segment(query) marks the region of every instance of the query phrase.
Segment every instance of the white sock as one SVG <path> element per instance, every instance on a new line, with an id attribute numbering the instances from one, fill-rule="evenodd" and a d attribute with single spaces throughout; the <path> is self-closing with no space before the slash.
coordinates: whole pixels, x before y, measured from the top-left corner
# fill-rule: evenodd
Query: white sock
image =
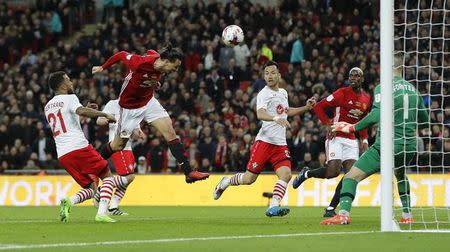
<path id="1" fill-rule="evenodd" d="M 412 218 L 412 213 L 408 213 L 402 212 L 402 217 L 405 218 Z"/>
<path id="2" fill-rule="evenodd" d="M 339 210 L 339 215 L 351 216 L 350 215 L 350 213 L 348 211 L 344 210 Z"/>
<path id="3" fill-rule="evenodd" d="M 121 199 L 118 197 L 114 195 L 111 199 L 109 209 L 119 208 L 118 207 Z"/>
<path id="4" fill-rule="evenodd" d="M 99 206 L 97 214 L 100 215 L 106 215 L 107 213 L 108 206 L 109 202 L 109 200 L 105 199 L 100 199 Z"/>

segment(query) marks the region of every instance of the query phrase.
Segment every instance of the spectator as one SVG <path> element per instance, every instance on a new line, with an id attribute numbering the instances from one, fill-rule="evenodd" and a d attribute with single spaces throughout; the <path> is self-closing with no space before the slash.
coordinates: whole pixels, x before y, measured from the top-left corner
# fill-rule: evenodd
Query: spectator
<path id="1" fill-rule="evenodd" d="M 18 155 L 25 155 L 24 160 L 32 160 L 40 167 L 52 165 L 48 157 L 40 161 L 49 151 L 39 152 L 38 141 L 41 129 L 45 133 L 48 126 L 43 114 L 43 106 L 50 97 L 46 81 L 51 71 L 64 70 L 70 73 L 82 105 L 94 100 L 101 106 L 119 94 L 124 74 L 119 65 L 92 79 L 89 71 L 96 62 L 103 62 L 116 51 L 125 50 L 145 54 L 147 49 L 159 49 L 157 45 L 168 40 L 181 47 L 190 60 L 185 69 L 164 78 L 162 88 L 155 94 L 174 120 L 177 132 L 184 143 L 196 145 L 200 156 L 199 167 L 206 170 L 217 169 L 216 160 L 222 166 L 219 170 L 246 169 L 242 166 L 234 167 L 229 164 L 239 155 L 241 160 L 248 158 L 248 145 L 260 125 L 255 114 L 256 94 L 267 84 L 261 77 L 261 63 L 271 57 L 279 62 L 285 87 L 293 106 L 302 106 L 308 96 L 315 95 L 326 97 L 336 89 L 346 85 L 346 75 L 353 64 L 359 65 L 365 72 L 365 85 L 369 93 L 379 81 L 379 24 L 369 10 L 350 8 L 339 12 L 329 4 L 322 8 L 314 1 L 282 1 L 280 7 L 268 7 L 244 1 L 239 9 L 215 2 L 207 3 L 200 9 L 184 4 L 178 9 L 155 2 L 144 3 L 138 8 L 129 8 L 126 1 L 115 2 L 122 8 L 115 8 L 112 0 L 102 3 L 111 5 L 110 12 L 92 34 L 87 34 L 67 44 L 56 37 L 59 32 L 63 37 L 80 26 L 82 9 L 88 8 L 91 2 L 82 1 L 75 7 L 72 1 L 64 1 L 55 6 L 46 1 L 37 1 L 44 11 L 9 11 L 0 17 L 0 95 L 0 159 L 9 167 L 12 146 L 20 138 L 22 146 L 16 149 Z M 440 85 L 430 85 L 448 77 L 448 71 L 435 68 L 425 68 L 429 63 L 427 56 L 419 56 L 404 60 L 410 67 L 405 68 L 405 76 L 419 88 L 428 107 L 432 107 L 431 118 L 433 136 L 446 139 L 444 125 L 450 125 L 450 109 L 449 89 Z M 292 126 L 288 134 L 294 162 L 301 162 L 306 153 L 311 153 L 311 162 L 321 162 L 325 132 L 315 117 L 308 114 L 290 119 Z M 217 36 L 231 18 L 245 29 L 245 43 L 238 47 L 224 49 Z M 135 157 L 146 156 L 152 151 L 167 150 L 165 144 L 151 145 L 158 136 L 146 125 L 142 125 L 147 137 L 133 144 Z M 98 145 L 106 141 L 108 132 L 89 121 L 83 121 L 83 129 L 92 143 Z M 292 65 L 290 57 L 294 53 L 299 37 L 303 50 L 303 59 Z M 424 136 L 424 149 L 438 151 L 436 138 L 431 142 Z M 417 51 L 417 44 L 409 40 L 398 43 L 412 51 Z M 439 41 L 432 40 L 430 45 L 419 44 L 425 51 L 429 46 L 440 48 Z M 48 38 L 52 38 L 46 54 L 39 53 Z M 445 57 L 435 57 L 432 64 L 445 65 Z M 395 32 L 400 38 L 404 35 L 402 26 L 396 26 Z M 377 127 L 372 127 L 369 140 L 373 142 Z M 176 173 L 178 167 L 168 159 L 167 164 Z M 23 62 L 19 69 L 11 66 L 19 61 Z M 395 19 L 404 20 L 403 13 L 399 13 Z M 55 151 L 50 151 L 53 161 L 56 157 Z M 442 20 L 442 12 L 434 17 Z M 410 34 L 418 33 L 413 26 Z M 447 162 L 439 166 L 450 167 Z M 222 137 L 227 145 L 220 144 Z M 58 28 L 54 29 L 55 18 Z M 216 149 L 220 158 L 216 158 Z"/>
<path id="2" fill-rule="evenodd" d="M 311 153 L 307 152 L 304 153 L 303 161 L 300 162 L 299 167 L 309 167 L 311 169 L 315 169 L 320 167 L 319 161 L 314 161 L 313 162 Z"/>
<path id="3" fill-rule="evenodd" d="M 300 37 L 297 37 L 293 44 L 292 43 L 292 48 L 290 56 L 290 63 L 294 65 L 295 66 L 299 66 L 304 59 L 303 46 Z"/>
<path id="4" fill-rule="evenodd" d="M 55 153 L 55 147 L 54 142 L 51 138 L 47 137 L 43 129 L 41 129 L 38 134 L 39 134 L 37 139 L 33 142 L 32 149 L 33 152 L 37 153 L 39 162 L 43 162 L 47 161 L 47 155 L 48 153 L 53 154 Z"/>
<path id="5" fill-rule="evenodd" d="M 138 174 L 144 174 L 148 173 L 148 168 L 146 158 L 144 156 L 140 156 L 138 159 L 137 167 L 136 167 Z"/>
<path id="6" fill-rule="evenodd" d="M 167 169 L 167 156 L 166 152 L 162 147 L 158 138 L 156 138 L 152 140 L 152 147 L 147 155 L 150 165 L 150 171 L 153 173 L 158 173 L 165 172 Z"/>
<path id="7" fill-rule="evenodd" d="M 244 44 L 237 45 L 233 47 L 235 56 L 236 64 L 241 70 L 245 70 L 247 66 L 248 58 L 251 55 L 248 47 L 247 44 L 243 43 Z"/>

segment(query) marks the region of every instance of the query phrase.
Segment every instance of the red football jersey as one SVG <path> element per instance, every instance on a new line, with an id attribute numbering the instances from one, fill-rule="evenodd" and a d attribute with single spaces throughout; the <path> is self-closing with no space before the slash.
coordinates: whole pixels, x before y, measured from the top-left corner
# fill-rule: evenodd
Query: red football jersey
<path id="1" fill-rule="evenodd" d="M 162 74 L 154 69 L 154 61 L 160 57 L 159 53 L 153 50 L 149 50 L 145 56 L 133 54 L 123 51 L 117 53 L 112 56 L 102 65 L 103 69 L 107 68 L 119 61 L 125 64 L 127 68 L 127 73 L 120 92 L 119 99 L 119 105 L 124 108 L 131 109 L 139 108 L 145 106 L 153 96 L 155 84 L 160 80 Z"/>
<path id="2" fill-rule="evenodd" d="M 361 120 L 369 111 L 371 104 L 371 97 L 363 91 L 357 93 L 350 87 L 344 87 L 339 89 L 324 99 L 317 103 L 314 109 L 315 113 L 324 125 L 332 124 L 335 122 L 342 121 L 354 124 Z M 355 133 L 348 134 L 340 132 L 337 132 L 336 136 L 352 139 L 355 139 Z M 334 108 L 334 115 L 332 119 L 327 118 L 325 111 L 328 108 Z M 366 129 L 359 132 L 360 139 L 366 139 L 368 136 L 368 130 Z"/>

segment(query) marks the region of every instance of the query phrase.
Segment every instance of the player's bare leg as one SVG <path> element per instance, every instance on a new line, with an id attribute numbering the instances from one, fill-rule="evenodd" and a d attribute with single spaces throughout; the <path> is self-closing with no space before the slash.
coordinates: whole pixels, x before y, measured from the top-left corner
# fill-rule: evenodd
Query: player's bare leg
<path id="1" fill-rule="evenodd" d="M 238 173 L 229 178 L 227 177 L 223 177 L 219 183 L 216 186 L 213 193 L 213 198 L 216 200 L 220 198 L 223 193 L 229 186 L 248 185 L 253 184 L 256 180 L 258 176 L 258 174 L 253 173 L 247 170 L 245 173 Z"/>
<path id="2" fill-rule="evenodd" d="M 192 169 L 191 165 L 187 159 L 184 154 L 185 153 L 185 149 L 180 141 L 177 137 L 174 129 L 172 125 L 172 120 L 168 117 L 164 117 L 157 119 L 151 123 L 163 136 L 167 142 L 170 150 L 172 154 L 176 159 L 178 163 L 183 170 L 186 177 L 186 183 L 192 183 L 199 180 L 203 180 L 208 178 L 210 174 L 200 172 Z"/>
<path id="3" fill-rule="evenodd" d="M 278 177 L 278 179 L 275 185 L 274 184 L 273 195 L 269 207 L 266 211 L 266 216 L 270 217 L 275 216 L 283 216 L 289 213 L 290 212 L 289 208 L 284 207 L 280 207 L 280 205 L 282 198 L 283 198 L 286 191 L 287 186 L 292 177 L 290 168 L 286 166 L 282 166 L 276 170 L 276 173 Z"/>

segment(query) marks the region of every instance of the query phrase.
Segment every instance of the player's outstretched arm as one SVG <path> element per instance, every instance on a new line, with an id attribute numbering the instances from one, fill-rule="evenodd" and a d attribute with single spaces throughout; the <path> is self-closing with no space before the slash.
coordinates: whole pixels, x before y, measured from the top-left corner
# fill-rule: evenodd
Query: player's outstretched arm
<path id="1" fill-rule="evenodd" d="M 129 53 L 125 51 L 121 51 L 108 58 L 108 59 L 103 65 L 99 66 L 94 66 L 92 69 L 92 74 L 96 74 L 102 72 L 103 70 L 108 68 L 114 64 L 120 61 L 126 65 L 126 66 L 134 71 L 137 66 L 138 66 L 139 62 L 139 56 Z"/>
<path id="2" fill-rule="evenodd" d="M 377 107 L 373 106 L 371 112 L 357 123 L 355 126 L 355 130 L 357 131 L 361 131 L 362 130 L 367 129 L 373 125 L 374 124 L 378 124 L 380 120 L 380 111 L 379 107 Z"/>
<path id="3" fill-rule="evenodd" d="M 373 108 L 371 112 L 369 114 L 356 124 L 352 124 L 345 122 L 337 122 L 332 125 L 331 128 L 333 132 L 353 133 L 356 131 L 360 131 L 366 129 L 379 121 L 379 109 Z"/>
<path id="4" fill-rule="evenodd" d="M 103 117 L 106 119 L 107 119 L 108 123 L 111 122 L 116 122 L 116 120 L 114 116 L 110 114 L 105 113 L 97 110 L 81 106 L 82 107 L 78 107 L 75 112 L 80 116 L 92 118 Z"/>
<path id="5" fill-rule="evenodd" d="M 293 108 L 289 108 L 288 111 L 288 116 L 302 115 L 303 114 L 308 111 L 312 110 L 316 104 L 316 96 L 315 98 L 314 96 L 307 100 L 307 101 L 306 105 L 302 107 Z"/>
<path id="6" fill-rule="evenodd" d="M 267 113 L 266 109 L 262 108 L 257 110 L 257 117 L 259 120 L 268 121 L 273 121 L 280 125 L 284 127 L 290 127 L 290 124 L 286 119 L 278 117 L 279 116 L 272 116 Z"/>

